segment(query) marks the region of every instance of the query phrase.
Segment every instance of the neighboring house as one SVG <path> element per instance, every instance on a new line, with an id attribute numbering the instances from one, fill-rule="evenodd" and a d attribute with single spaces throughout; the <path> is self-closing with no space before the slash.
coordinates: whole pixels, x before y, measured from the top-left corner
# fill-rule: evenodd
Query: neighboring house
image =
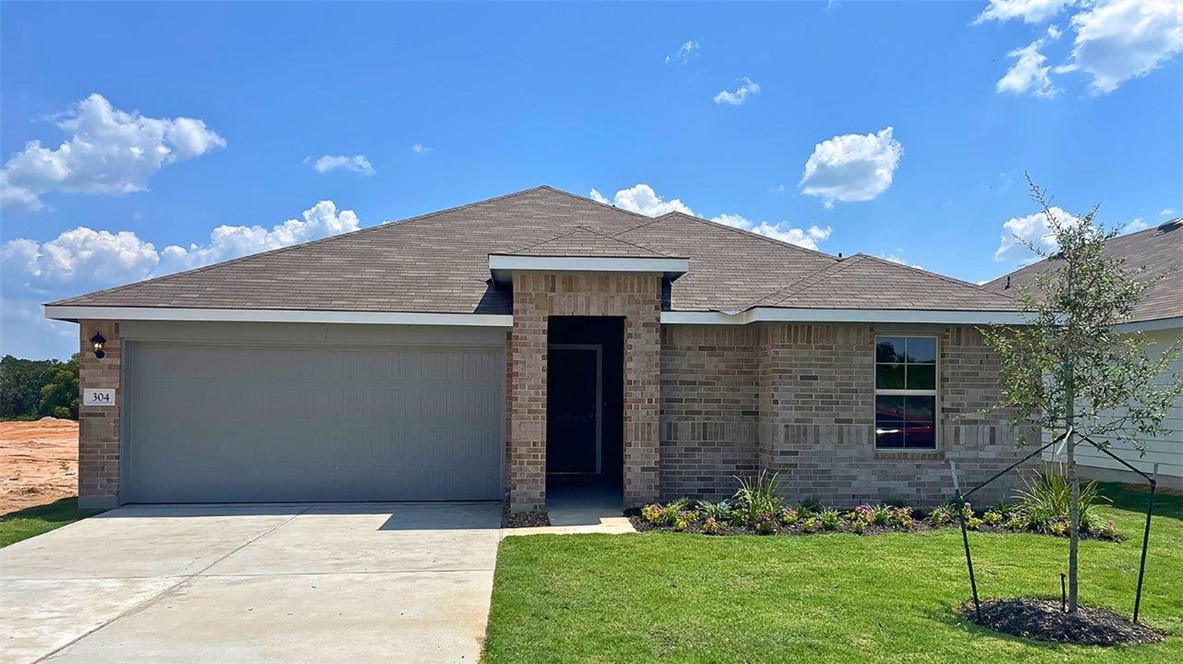
<path id="1" fill-rule="evenodd" d="M 982 480 L 1022 456 L 1004 416 L 980 412 L 997 401 L 999 361 L 984 345 L 975 325 L 1021 321 L 1015 299 L 965 282 L 862 255 L 838 258 L 679 213 L 649 218 L 543 186 L 523 192 L 45 305 L 47 317 L 80 322 L 81 370 L 80 497 L 85 507 L 145 502 L 503 499 L 515 510 L 543 509 L 549 484 L 582 480 L 615 484 L 627 506 L 680 495 L 720 498 L 732 494 L 738 476 L 781 470 L 790 497 L 814 497 L 838 506 L 893 497 L 929 505 L 951 498 L 950 460 L 968 484 Z M 101 360 L 90 342 L 97 332 L 105 339 Z M 1011 479 L 994 487 L 994 501 Z"/>
<path id="2" fill-rule="evenodd" d="M 1141 269 L 1135 278 L 1146 281 L 1158 280 L 1134 310 L 1132 320 L 1118 328 L 1123 331 L 1140 332 L 1153 344 L 1146 350 L 1154 354 L 1183 341 L 1183 217 L 1169 220 L 1154 228 L 1116 237 L 1107 241 L 1104 253 L 1109 258 L 1124 258 L 1128 269 Z M 1170 431 L 1165 437 L 1140 439 L 1146 454 L 1141 453 L 1127 443 L 1108 442 L 1112 444 L 1110 449 L 1132 465 L 1149 474 L 1157 462 L 1162 486 L 1183 487 L 1183 396 L 1169 413 L 1164 423 Z M 1097 479 L 1141 483 L 1142 479 L 1105 454 L 1086 444 L 1076 448 L 1083 474 Z M 988 283 L 987 288 L 1004 293 L 1014 293 L 1017 288 L 1034 288 L 1039 274 L 1056 268 L 1058 262 L 1048 258 Z M 1183 376 L 1183 360 L 1175 359 L 1173 371 Z M 1169 375 L 1160 377 L 1163 382 L 1170 379 Z"/>

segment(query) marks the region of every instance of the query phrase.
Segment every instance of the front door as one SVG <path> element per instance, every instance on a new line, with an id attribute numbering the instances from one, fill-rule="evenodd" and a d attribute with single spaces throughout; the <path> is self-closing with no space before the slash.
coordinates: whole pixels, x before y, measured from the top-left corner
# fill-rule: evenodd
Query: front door
<path id="1" fill-rule="evenodd" d="M 548 348 L 547 389 L 547 472 L 551 474 L 599 474 L 601 467 L 601 349 L 599 345 L 569 344 L 565 345 L 554 344 Z"/>

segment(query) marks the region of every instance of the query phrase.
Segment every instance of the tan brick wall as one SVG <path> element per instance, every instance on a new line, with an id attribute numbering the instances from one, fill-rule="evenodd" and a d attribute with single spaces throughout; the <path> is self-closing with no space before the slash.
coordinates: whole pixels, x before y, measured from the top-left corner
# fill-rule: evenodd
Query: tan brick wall
<path id="1" fill-rule="evenodd" d="M 964 486 L 979 483 L 1027 453 L 1015 445 L 1017 433 L 1008 426 L 1004 414 L 981 415 L 978 410 L 994 402 L 998 394 L 999 359 L 983 346 L 981 335 L 971 327 L 941 326 L 917 333 L 939 336 L 940 440 L 934 453 L 874 450 L 874 326 L 863 325 L 765 325 L 760 332 L 760 457 L 764 467 L 781 472 L 787 495 L 795 499 L 810 497 L 838 506 L 898 497 L 915 505 L 934 505 L 952 496 L 949 460 L 955 460 Z M 1019 480 L 1010 474 L 982 492 L 976 503 L 995 502 L 1009 497 Z"/>
<path id="2" fill-rule="evenodd" d="M 624 316 L 624 496 L 626 505 L 633 506 L 657 499 L 659 490 L 660 336 L 661 284 L 660 275 L 633 275 L 514 273 L 514 318 L 509 350 L 510 373 L 508 475 L 508 493 L 513 511 L 543 509 L 545 505 L 546 433 L 546 376 L 548 316 L 566 315 L 591 316 Z"/>
<path id="3" fill-rule="evenodd" d="M 759 408 L 757 375 L 759 370 L 759 330 L 751 326 L 678 326 L 664 326 L 662 333 L 661 492 L 664 499 L 689 496 L 718 500 L 732 496 L 736 488 L 736 478 L 755 475 L 759 470 L 758 440 Z"/>
<path id="4" fill-rule="evenodd" d="M 80 347 L 79 388 L 115 388 L 115 405 L 111 407 L 81 406 L 79 414 L 79 506 L 85 508 L 106 508 L 115 506 L 118 502 L 120 479 L 120 415 L 122 407 L 123 391 L 121 382 L 122 348 L 118 324 L 110 321 L 80 321 Z M 90 340 L 97 331 L 106 338 L 104 359 L 94 357 Z"/>

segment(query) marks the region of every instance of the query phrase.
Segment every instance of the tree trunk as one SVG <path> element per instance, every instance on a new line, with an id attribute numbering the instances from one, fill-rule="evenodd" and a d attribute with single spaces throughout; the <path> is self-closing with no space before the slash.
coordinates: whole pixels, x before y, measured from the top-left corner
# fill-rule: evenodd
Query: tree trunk
<path id="1" fill-rule="evenodd" d="M 1068 614 L 1076 614 L 1078 607 L 1078 556 L 1080 513 L 1080 483 L 1077 471 L 1074 450 L 1076 445 L 1075 432 L 1070 432 L 1067 441 L 1067 477 L 1071 487 L 1070 510 L 1070 531 L 1068 573 Z"/>

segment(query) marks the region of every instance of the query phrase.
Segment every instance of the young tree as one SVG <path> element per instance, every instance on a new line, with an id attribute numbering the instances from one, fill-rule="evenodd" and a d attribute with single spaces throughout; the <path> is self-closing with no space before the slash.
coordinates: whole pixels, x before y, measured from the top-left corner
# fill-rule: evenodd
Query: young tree
<path id="1" fill-rule="evenodd" d="M 1075 614 L 1078 606 L 1078 548 L 1080 524 L 1080 480 L 1077 472 L 1075 448 L 1086 436 L 1102 445 L 1114 441 L 1127 442 L 1143 453 L 1145 448 L 1140 439 L 1166 433 L 1162 421 L 1183 388 L 1183 380 L 1175 373 L 1163 385 L 1155 380 L 1168 372 L 1180 349 L 1177 344 L 1154 357 L 1145 353 L 1147 342 L 1139 333 L 1119 332 L 1113 327 L 1129 321 L 1135 307 L 1156 280 L 1135 278 L 1143 267 L 1126 265 L 1124 259 L 1107 257 L 1103 252 L 1106 242 L 1118 232 L 1095 223 L 1097 208 L 1080 218 L 1055 213 L 1045 192 L 1029 180 L 1032 198 L 1041 206 L 1050 234 L 1058 248 L 1053 254 L 1028 241 L 1028 248 L 1050 261 L 1052 267 L 1041 273 L 1032 289 L 1016 288 L 1029 314 L 1028 325 L 1016 328 L 992 327 L 982 330 L 987 343 L 1002 359 L 1001 408 L 1009 408 L 1015 425 L 1037 424 L 1057 436 L 1065 432 L 1066 476 L 1071 485 L 1068 611 Z"/>

